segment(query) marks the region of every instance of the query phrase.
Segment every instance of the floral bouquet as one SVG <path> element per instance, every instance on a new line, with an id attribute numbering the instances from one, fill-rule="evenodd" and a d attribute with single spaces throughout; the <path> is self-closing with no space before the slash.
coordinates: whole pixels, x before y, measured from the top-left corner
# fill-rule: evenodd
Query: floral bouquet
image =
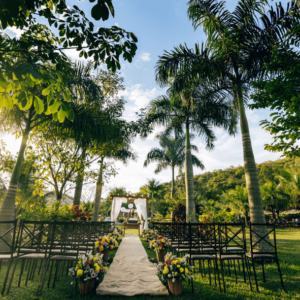
<path id="1" fill-rule="evenodd" d="M 108 236 L 99 237 L 95 243 L 95 249 L 99 252 L 103 252 L 111 250 L 115 248 L 116 247 L 118 247 L 118 243 L 113 237 L 108 235 Z"/>
<path id="2" fill-rule="evenodd" d="M 148 242 L 149 242 L 156 238 L 157 236 L 156 232 L 155 234 L 153 230 L 149 230 L 151 231 L 148 231 L 148 233 L 144 234 L 144 240 Z"/>
<path id="3" fill-rule="evenodd" d="M 150 241 L 149 246 L 150 244 L 150 249 L 154 249 L 159 252 L 159 251 L 164 250 L 169 247 L 170 247 L 170 243 L 168 239 L 163 237 L 164 236 L 157 236 L 154 240 Z"/>
<path id="4" fill-rule="evenodd" d="M 91 250 L 85 254 L 80 255 L 76 266 L 72 268 L 69 269 L 69 275 L 78 279 L 82 282 L 85 282 L 90 280 L 93 279 L 99 278 L 105 274 L 107 270 L 107 267 L 103 267 L 102 262 L 102 261 L 99 254 L 93 255 Z"/>
<path id="5" fill-rule="evenodd" d="M 150 230 L 152 229 L 146 228 L 142 230 L 142 235 L 148 234 L 148 233 L 153 230 Z"/>
<path id="6" fill-rule="evenodd" d="M 175 282 L 175 280 L 182 280 L 194 278 L 193 274 L 192 276 L 192 271 L 194 267 L 189 265 L 187 262 L 188 255 L 187 255 L 182 258 L 174 256 L 171 252 L 165 256 L 165 260 L 164 263 L 159 263 L 157 267 L 157 274 L 161 280 L 165 282 L 168 279 L 172 280 L 172 282 Z"/>
<path id="7" fill-rule="evenodd" d="M 109 236 L 113 238 L 113 239 L 119 243 L 123 240 L 122 239 L 120 234 L 115 228 L 114 232 L 109 234 Z"/>
<path id="8" fill-rule="evenodd" d="M 114 230 L 117 230 L 120 235 L 124 234 L 123 233 L 122 229 L 118 227 Z"/>

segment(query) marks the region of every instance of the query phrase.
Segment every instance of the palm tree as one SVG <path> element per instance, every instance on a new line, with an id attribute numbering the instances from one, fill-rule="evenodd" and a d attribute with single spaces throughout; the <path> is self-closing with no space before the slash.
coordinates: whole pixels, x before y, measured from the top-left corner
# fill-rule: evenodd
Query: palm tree
<path id="1" fill-rule="evenodd" d="M 277 215 L 279 219 L 279 212 L 287 208 L 288 204 L 288 201 L 290 198 L 288 194 L 284 192 L 281 185 L 274 182 L 269 181 L 264 184 L 261 188 L 261 189 L 263 204 L 266 208 L 271 210 L 274 220 L 275 218 L 275 213 L 276 211 Z"/>
<path id="2" fill-rule="evenodd" d="M 145 110 L 142 110 L 141 116 L 143 121 L 144 128 L 141 130 L 142 136 L 145 136 L 151 131 L 155 125 L 163 125 L 167 127 L 166 132 L 176 129 L 177 132 L 185 133 L 185 174 L 186 196 L 186 220 L 196 222 L 194 194 L 193 162 L 192 160 L 190 138 L 190 131 L 193 130 L 197 135 L 205 138 L 206 142 L 206 148 L 211 151 L 214 147 L 215 136 L 212 129 L 214 125 L 228 129 L 233 121 L 230 115 L 231 108 L 227 104 L 222 101 L 223 96 L 222 92 L 214 91 L 208 86 L 206 82 L 193 81 L 186 84 L 184 89 L 177 93 L 173 84 L 168 91 L 169 96 L 161 96 L 151 102 Z"/>
<path id="3" fill-rule="evenodd" d="M 225 9 L 225 1 L 219 2 L 215 0 L 189 0 L 188 14 L 193 23 L 195 29 L 202 25 L 207 36 L 207 48 L 201 50 L 197 44 L 194 51 L 184 46 L 180 46 L 170 53 L 166 52 L 161 58 L 157 66 L 157 77 L 161 83 L 168 83 L 169 79 L 179 74 L 185 74 L 172 83 L 177 87 L 184 86 L 186 81 L 196 78 L 217 80 L 223 80 L 227 83 L 222 87 L 227 90 L 232 101 L 232 115 L 239 115 L 243 147 L 246 183 L 248 194 L 251 221 L 255 223 L 261 223 L 265 222 L 258 176 L 252 148 L 245 106 L 251 82 L 264 74 L 263 65 L 269 58 L 274 45 L 280 43 L 280 36 L 286 30 L 280 25 L 284 23 L 287 27 L 293 23 L 292 17 L 281 6 L 277 13 L 271 10 L 270 19 L 263 13 L 266 0 L 240 0 L 232 13 Z M 266 228 L 261 226 L 262 235 L 267 233 Z M 262 29 L 259 23 L 259 15 L 264 26 Z"/>
<path id="4" fill-rule="evenodd" d="M 246 226 L 248 226 L 248 219 L 247 221 L 249 211 L 248 196 L 247 188 L 246 188 L 242 186 L 236 186 L 235 190 L 232 190 L 228 192 L 221 195 L 221 200 L 225 206 L 226 206 L 239 215 L 243 215 L 245 219 Z"/>
<path id="5" fill-rule="evenodd" d="M 156 148 L 152 148 L 148 154 L 146 159 L 144 163 L 144 167 L 146 167 L 152 162 L 158 162 L 157 168 L 153 171 L 157 174 L 166 168 L 171 167 L 172 171 L 171 199 L 173 198 L 175 191 L 175 175 L 174 173 L 175 167 L 180 167 L 184 165 L 185 157 L 185 136 L 183 135 L 173 137 L 169 136 L 165 133 L 161 133 L 163 134 L 157 135 L 159 142 L 162 149 Z M 203 170 L 204 166 L 200 160 L 194 155 L 192 155 L 192 163 Z M 198 148 L 194 145 L 190 145 L 192 150 L 198 152 Z"/>
<path id="6" fill-rule="evenodd" d="M 160 182 L 154 179 L 148 179 L 148 180 L 147 184 L 141 187 L 140 190 L 141 193 L 147 195 L 151 195 L 151 222 L 153 221 L 154 209 L 154 196 L 158 195 L 159 192 L 161 188 L 160 183 Z"/>
<path id="7" fill-rule="evenodd" d="M 103 172 L 105 168 L 104 159 L 108 158 L 121 161 L 125 164 L 130 159 L 135 160 L 137 155 L 133 152 L 132 152 L 129 146 L 128 146 L 118 150 L 103 151 L 102 154 L 100 161 L 100 167 L 97 181 L 96 186 L 95 200 L 94 203 L 93 220 L 97 222 L 98 218 L 100 207 L 101 202 L 102 188 L 104 184 L 103 177 Z"/>

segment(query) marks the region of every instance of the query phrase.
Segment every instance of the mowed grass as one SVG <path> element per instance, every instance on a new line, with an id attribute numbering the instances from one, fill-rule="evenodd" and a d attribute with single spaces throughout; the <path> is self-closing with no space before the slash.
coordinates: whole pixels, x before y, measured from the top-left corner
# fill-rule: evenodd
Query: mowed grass
<path id="1" fill-rule="evenodd" d="M 225 279 L 227 291 L 226 294 L 219 292 L 218 286 L 215 286 L 213 279 L 211 287 L 209 284 L 209 278 L 206 271 L 206 276 L 202 278 L 199 273 L 195 273 L 194 286 L 196 292 L 192 295 L 191 288 L 186 281 L 183 285 L 183 295 L 179 297 L 173 296 L 168 297 L 181 300 L 196 299 L 253 299 L 257 300 L 264 299 L 300 299 L 300 229 L 277 229 L 277 235 L 278 249 L 281 269 L 285 286 L 287 293 L 285 293 L 281 290 L 281 286 L 276 264 L 265 265 L 267 282 L 263 284 L 262 275 L 262 270 L 260 266 L 256 264 L 259 282 L 260 293 L 255 292 L 255 285 L 253 275 L 252 276 L 253 292 L 250 292 L 248 282 L 244 283 L 242 272 L 238 272 L 238 284 L 235 283 L 235 278 L 232 272 L 231 276 L 227 273 Z M 38 276 L 36 275 L 33 281 L 28 281 L 28 286 L 24 287 L 27 272 L 24 274 L 20 288 L 17 287 L 20 269 L 20 264 L 18 264 L 17 271 L 14 278 L 10 294 L 0 298 L 12 300 L 19 299 L 23 300 L 44 299 L 99 299 L 98 295 L 80 296 L 78 290 L 74 291 L 72 297 L 70 296 L 71 278 L 62 275 L 57 283 L 55 289 L 49 288 L 45 285 L 41 296 L 37 298 L 36 293 L 38 282 Z M 166 299 L 166 297 L 140 296 L 134 299 L 144 299 L 148 300 L 155 299 Z M 6 264 L 3 264 L 1 271 L 0 282 L 2 288 L 3 279 L 6 269 Z M 122 297 L 101 296 L 101 299 L 107 300 L 112 299 L 126 299 Z M 153 250 L 145 249 L 149 257 L 157 257 Z M 137 234 L 137 229 L 128 229 L 125 233 L 132 234 Z M 109 256 L 113 256 L 117 251 L 112 251 Z M 148 243 L 142 242 L 146 249 Z M 196 271 L 198 272 L 197 264 Z"/>

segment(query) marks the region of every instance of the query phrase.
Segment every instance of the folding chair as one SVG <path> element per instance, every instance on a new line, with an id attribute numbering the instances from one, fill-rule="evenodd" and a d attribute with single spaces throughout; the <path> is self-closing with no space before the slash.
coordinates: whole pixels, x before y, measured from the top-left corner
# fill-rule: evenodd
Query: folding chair
<path id="1" fill-rule="evenodd" d="M 275 228 L 275 224 L 269 225 L 269 229 L 266 224 L 257 223 L 253 223 L 249 222 L 250 232 L 250 244 L 251 248 L 249 253 L 245 253 L 250 266 L 249 260 L 253 261 L 252 262 L 253 269 L 255 280 L 256 288 L 259 293 L 259 291 L 256 272 L 255 267 L 255 261 L 261 261 L 263 274 L 263 281 L 266 282 L 264 266 L 264 260 L 270 261 L 274 260 L 277 265 L 281 283 L 283 291 L 285 291 L 281 272 L 278 258 L 277 249 Z M 260 229 L 264 227 L 267 233 L 263 235 Z"/>
<path id="2" fill-rule="evenodd" d="M 13 258 L 17 258 L 17 254 L 15 252 L 16 247 L 15 247 L 17 224 L 18 222 L 16 218 L 14 221 L 0 221 L 0 225 L 2 229 L 4 226 L 4 231 L 0 236 L 0 270 L 1 272 L 2 262 L 4 260 L 8 260 L 8 264 L 7 271 L 5 277 L 1 294 L 3 295 L 5 290 L 10 270 L 13 260 Z"/>

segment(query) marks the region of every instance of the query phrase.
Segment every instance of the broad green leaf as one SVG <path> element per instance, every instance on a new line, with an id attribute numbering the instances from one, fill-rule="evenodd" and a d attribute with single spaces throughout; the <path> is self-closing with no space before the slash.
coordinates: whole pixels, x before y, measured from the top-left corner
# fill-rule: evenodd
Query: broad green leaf
<path id="1" fill-rule="evenodd" d="M 61 102 L 57 100 L 55 100 L 53 105 L 49 106 L 48 107 L 48 111 L 53 114 L 57 112 L 61 104 Z"/>
<path id="2" fill-rule="evenodd" d="M 11 98 L 5 95 L 5 107 L 8 109 L 12 109 L 14 105 L 14 104 Z"/>
<path id="3" fill-rule="evenodd" d="M 35 96 L 34 102 L 34 106 L 37 113 L 40 114 L 44 111 L 44 105 L 42 101 L 39 97 Z"/>
<path id="4" fill-rule="evenodd" d="M 49 94 L 52 89 L 51 86 L 49 86 L 42 91 L 42 95 L 46 96 L 47 95 Z"/>
<path id="5" fill-rule="evenodd" d="M 71 109 L 66 112 L 66 116 L 70 121 L 74 121 L 75 117 L 75 113 L 74 113 L 73 109 Z"/>
<path id="6" fill-rule="evenodd" d="M 54 97 L 53 90 L 51 89 L 47 97 L 48 104 Z"/>
<path id="7" fill-rule="evenodd" d="M 66 91 L 63 92 L 63 96 L 65 100 L 65 101 L 70 102 L 71 98 L 70 100 L 70 94 Z"/>
<path id="8" fill-rule="evenodd" d="M 60 123 L 64 122 L 66 116 L 66 112 L 65 112 L 61 109 L 60 109 L 57 114 L 58 114 L 58 119 Z"/>
<path id="9" fill-rule="evenodd" d="M 30 96 L 26 98 L 26 97 L 23 98 L 21 102 L 18 103 L 20 109 L 23 110 L 28 110 L 32 105 L 33 99 L 33 95 L 30 95 Z"/>
<path id="10" fill-rule="evenodd" d="M 4 107 L 5 103 L 5 99 L 6 95 L 2 96 L 0 98 L 0 109 L 2 109 Z"/>

